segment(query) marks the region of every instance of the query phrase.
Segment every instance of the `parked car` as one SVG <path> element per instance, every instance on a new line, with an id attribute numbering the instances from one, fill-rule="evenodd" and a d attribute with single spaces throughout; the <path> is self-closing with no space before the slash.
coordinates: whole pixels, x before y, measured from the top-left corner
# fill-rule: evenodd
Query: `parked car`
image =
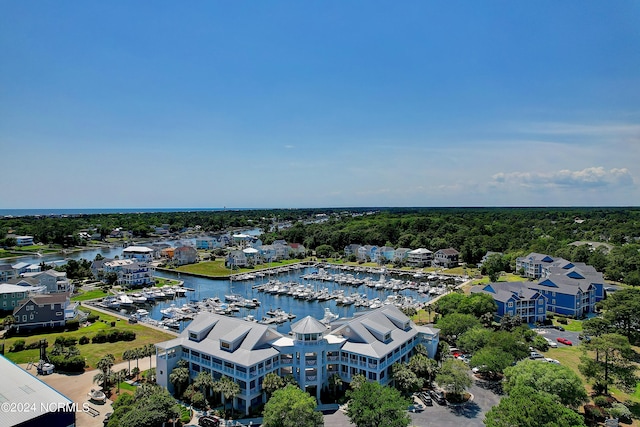
<path id="1" fill-rule="evenodd" d="M 420 404 L 413 404 L 408 406 L 408 411 L 413 412 L 420 412 L 424 411 L 425 408 L 424 405 Z"/>
<path id="2" fill-rule="evenodd" d="M 558 325 L 554 325 L 553 328 L 559 331 L 565 331 L 565 330 L 562 326 Z"/>
<path id="3" fill-rule="evenodd" d="M 588 335 L 580 334 L 578 337 L 579 340 L 583 340 L 585 342 L 589 342 L 591 341 L 591 337 Z"/>
<path id="4" fill-rule="evenodd" d="M 419 396 L 420 400 L 427 406 L 432 406 L 433 404 L 433 403 L 432 399 L 429 394 L 425 392 L 421 392 Z"/>
<path id="5" fill-rule="evenodd" d="M 548 338 L 545 337 L 544 339 L 546 340 L 549 346 L 549 347 L 553 348 L 557 348 L 558 347 L 557 343 Z"/>
<path id="6" fill-rule="evenodd" d="M 530 354 L 530 359 L 544 359 L 544 356 L 541 354 L 535 351 L 531 351 Z"/>
<path id="7" fill-rule="evenodd" d="M 557 342 L 570 346 L 572 345 L 572 342 L 566 338 L 562 337 L 558 337 L 557 340 Z"/>
<path id="8" fill-rule="evenodd" d="M 559 364 L 561 363 L 558 360 L 550 358 L 545 358 L 546 361 L 550 363 Z"/>
<path id="9" fill-rule="evenodd" d="M 430 390 L 430 394 L 433 399 L 434 400 L 440 405 L 446 405 L 447 403 L 443 393 L 439 391 L 435 390 Z"/>
<path id="10" fill-rule="evenodd" d="M 220 425 L 220 420 L 218 417 L 210 416 L 203 416 L 198 419 L 198 425 L 202 427 L 219 427 Z"/>

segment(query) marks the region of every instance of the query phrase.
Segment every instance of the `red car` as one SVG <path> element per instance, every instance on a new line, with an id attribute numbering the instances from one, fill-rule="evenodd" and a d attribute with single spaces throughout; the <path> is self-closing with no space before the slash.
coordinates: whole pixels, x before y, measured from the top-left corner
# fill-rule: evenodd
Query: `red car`
<path id="1" fill-rule="evenodd" d="M 560 337 L 558 339 L 557 337 L 557 342 L 570 346 L 572 345 L 572 342 L 566 338 Z"/>

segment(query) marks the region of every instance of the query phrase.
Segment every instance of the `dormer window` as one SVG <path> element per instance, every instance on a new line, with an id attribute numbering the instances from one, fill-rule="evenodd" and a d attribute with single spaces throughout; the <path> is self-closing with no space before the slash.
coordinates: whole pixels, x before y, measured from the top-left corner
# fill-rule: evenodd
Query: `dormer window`
<path id="1" fill-rule="evenodd" d="M 198 336 L 197 333 L 193 332 L 189 332 L 189 339 L 192 340 L 196 341 L 198 340 Z"/>
<path id="2" fill-rule="evenodd" d="M 384 341 L 389 341 L 391 338 L 391 333 L 389 332 L 388 334 L 387 332 L 384 336 Z"/>
<path id="3" fill-rule="evenodd" d="M 231 346 L 231 343 L 225 342 L 226 341 L 221 341 L 220 343 L 220 347 L 225 350 L 230 350 Z"/>

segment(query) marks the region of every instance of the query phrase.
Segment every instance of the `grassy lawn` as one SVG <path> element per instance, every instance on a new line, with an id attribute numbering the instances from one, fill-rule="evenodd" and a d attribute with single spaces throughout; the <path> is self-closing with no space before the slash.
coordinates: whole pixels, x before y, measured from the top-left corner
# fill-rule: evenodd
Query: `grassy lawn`
<path id="1" fill-rule="evenodd" d="M 568 319 L 568 324 L 564 325 L 565 324 L 559 324 L 555 318 L 554 320 L 554 324 L 562 326 L 566 331 L 579 332 L 583 331 L 582 325 L 582 321 L 580 320 Z"/>
<path id="2" fill-rule="evenodd" d="M 154 286 L 159 287 L 161 287 L 167 285 L 171 286 L 176 285 L 177 285 L 181 282 L 179 280 L 164 278 L 155 277 L 156 285 Z"/>
<path id="3" fill-rule="evenodd" d="M 130 330 L 136 333 L 136 339 L 131 342 L 123 342 L 77 345 L 82 355 L 86 360 L 89 369 L 94 368 L 97 362 L 105 355 L 110 353 L 114 355 L 116 364 L 122 360 L 122 354 L 126 349 L 141 347 L 147 344 L 156 343 L 174 338 L 175 336 L 138 324 L 130 324 L 113 316 L 99 312 L 94 312 L 100 316 L 99 320 L 89 326 L 80 328 L 76 331 L 41 334 L 25 337 L 13 337 L 5 339 L 5 356 L 16 363 L 27 363 L 31 361 L 37 361 L 39 353 L 37 349 L 33 350 L 27 350 L 16 353 L 11 353 L 7 351 L 15 341 L 19 339 L 25 340 L 27 344 L 46 338 L 51 348 L 58 336 L 72 337 L 78 339 L 83 336 L 91 338 L 99 331 L 111 329 L 110 323 L 114 321 L 118 330 Z M 141 369 L 148 368 L 148 357 L 139 361 Z"/>
<path id="4" fill-rule="evenodd" d="M 15 256 L 12 252 L 4 250 L 5 249 L 0 249 L 0 258 L 7 258 Z"/>
<path id="5" fill-rule="evenodd" d="M 211 276 L 230 276 L 231 270 L 225 266 L 223 258 L 218 260 L 201 262 L 196 264 L 192 264 L 181 266 L 175 269 L 175 271 L 206 275 Z M 238 274 L 254 272 L 270 268 L 275 268 L 292 264 L 298 263 L 305 260 L 291 259 L 293 260 L 286 260 L 259 265 L 254 268 L 244 268 L 233 270 L 233 274 Z"/>
<path id="6" fill-rule="evenodd" d="M 522 277 L 519 275 L 511 273 L 505 273 L 498 278 L 498 282 L 514 282 L 527 281 L 527 279 Z M 473 280 L 472 284 L 476 285 L 477 284 L 488 284 L 490 281 L 488 276 L 485 276 L 480 279 Z"/>
<path id="7" fill-rule="evenodd" d="M 101 289 L 94 289 L 96 290 L 85 291 L 87 292 L 82 292 L 78 295 L 73 296 L 71 299 L 73 301 L 84 301 L 99 298 L 101 298 L 109 294 Z"/>
<path id="8" fill-rule="evenodd" d="M 434 318 L 436 315 L 436 313 L 434 309 L 430 314 L 425 310 L 419 310 L 417 314 L 416 315 L 411 317 L 411 320 L 418 325 L 433 323 Z"/>

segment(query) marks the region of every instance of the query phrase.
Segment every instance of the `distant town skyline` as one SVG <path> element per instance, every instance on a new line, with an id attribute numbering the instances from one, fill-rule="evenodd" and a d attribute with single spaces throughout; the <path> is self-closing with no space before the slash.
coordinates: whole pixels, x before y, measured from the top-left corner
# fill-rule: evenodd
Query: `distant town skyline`
<path id="1" fill-rule="evenodd" d="M 3 2 L 0 6 L 0 47 L 4 55 L 0 70 L 0 152 L 3 160 L 0 209 L 69 208 L 281 208 L 387 206 L 638 206 L 640 202 L 640 4 L 634 1 L 503 2 L 462 2 L 387 1 L 234 3 L 213 1 L 176 2 Z"/>

